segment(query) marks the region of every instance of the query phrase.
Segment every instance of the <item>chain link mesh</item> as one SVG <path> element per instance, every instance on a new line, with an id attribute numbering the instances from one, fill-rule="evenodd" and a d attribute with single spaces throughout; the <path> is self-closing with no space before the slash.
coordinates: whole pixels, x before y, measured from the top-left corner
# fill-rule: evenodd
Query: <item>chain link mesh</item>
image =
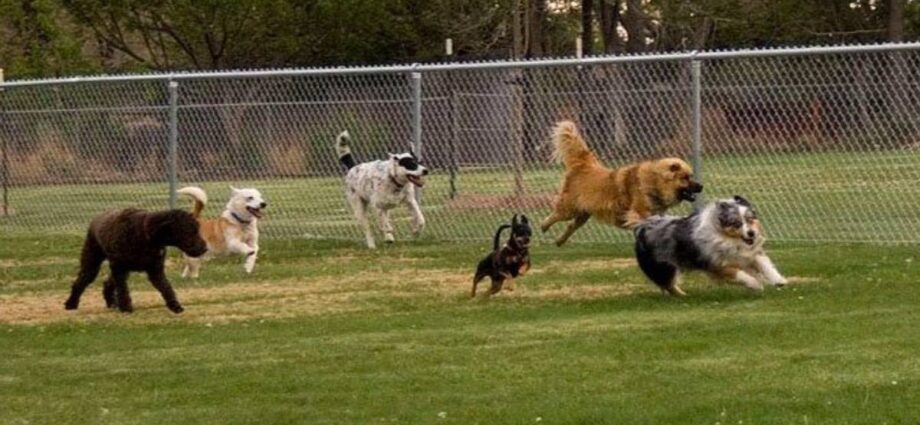
<path id="1" fill-rule="evenodd" d="M 260 188 L 270 205 L 260 228 L 266 238 L 362 239 L 343 194 L 343 171 L 332 146 L 339 131 L 349 130 L 358 161 L 377 159 L 412 148 L 414 103 L 411 72 L 421 72 L 421 156 L 433 172 L 420 196 L 428 224 L 423 239 L 488 241 L 496 226 L 516 213 L 526 213 L 537 223 L 547 214 L 563 173 L 561 166 L 549 162 L 548 136 L 555 121 L 576 119 L 589 144 L 609 167 L 661 156 L 690 156 L 693 127 L 691 61 L 644 56 L 610 63 L 556 64 L 535 62 L 482 66 L 450 66 L 253 76 L 247 74 L 185 75 L 178 79 L 177 129 L 178 186 L 199 185 L 211 195 L 206 215 L 218 215 L 232 186 Z M 838 54 L 718 57 L 701 59 L 702 176 L 707 200 L 740 193 L 757 205 L 772 239 L 805 241 L 920 242 L 920 81 L 920 49 Z M 0 215 L 2 234 L 81 234 L 91 216 L 105 209 L 132 206 L 153 209 L 168 207 L 169 115 L 168 77 L 145 80 L 104 79 L 92 82 L 39 84 L 4 88 L 0 95 L 0 138 L 8 203 Z M 630 233 L 590 221 L 572 241 L 629 241 Z M 409 239 L 408 215 L 402 207 L 393 212 L 398 239 Z M 685 205 L 672 212 L 679 214 L 691 210 Z"/>

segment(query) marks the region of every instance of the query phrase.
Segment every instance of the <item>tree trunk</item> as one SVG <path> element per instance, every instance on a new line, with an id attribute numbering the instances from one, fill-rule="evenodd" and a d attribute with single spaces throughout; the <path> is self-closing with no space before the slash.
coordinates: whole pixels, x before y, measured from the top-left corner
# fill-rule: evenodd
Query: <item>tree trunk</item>
<path id="1" fill-rule="evenodd" d="M 593 0 L 581 0 L 581 14 L 582 30 L 581 34 L 583 53 L 586 56 L 593 54 L 593 14 L 594 4 Z"/>
<path id="2" fill-rule="evenodd" d="M 646 47 L 646 24 L 647 18 L 642 9 L 642 0 L 627 0 L 627 7 L 626 11 L 622 16 L 622 22 L 628 36 L 626 47 L 627 52 L 632 53 L 640 53 L 645 51 Z"/>
<path id="3" fill-rule="evenodd" d="M 543 24 L 546 14 L 546 0 L 529 0 L 527 26 L 528 32 L 526 57 L 540 57 L 544 55 L 543 42 Z"/>
<path id="4" fill-rule="evenodd" d="M 517 59 L 522 58 L 525 50 L 524 39 L 524 21 L 522 17 L 523 2 L 527 0 L 514 0 L 512 11 L 512 58 Z"/>
<path id="5" fill-rule="evenodd" d="M 889 0 L 889 15 L 887 31 L 889 41 L 894 42 L 899 42 L 903 41 L 904 33 L 904 9 L 906 0 Z"/>
<path id="6" fill-rule="evenodd" d="M 617 29 L 620 19 L 619 0 L 601 0 L 600 5 L 600 16 L 602 37 L 604 45 L 604 52 L 608 54 L 619 53 L 623 51 L 623 43 L 618 34 Z"/>

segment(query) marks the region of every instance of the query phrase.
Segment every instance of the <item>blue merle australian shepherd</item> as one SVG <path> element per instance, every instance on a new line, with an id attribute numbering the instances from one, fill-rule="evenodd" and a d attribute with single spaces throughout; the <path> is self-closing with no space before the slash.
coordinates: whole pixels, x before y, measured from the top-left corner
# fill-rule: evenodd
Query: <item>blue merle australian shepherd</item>
<path id="1" fill-rule="evenodd" d="M 686 217 L 652 216 L 640 224 L 635 230 L 636 237 L 635 250 L 639 266 L 646 276 L 664 291 L 676 296 L 686 295 L 679 287 L 681 271 L 702 270 L 707 272 L 714 278 L 732 280 L 754 290 L 763 291 L 762 280 L 774 286 L 786 285 L 787 281 L 777 270 L 763 250 L 764 236 L 761 224 L 751 203 L 738 195 L 731 199 L 719 200 Z"/>

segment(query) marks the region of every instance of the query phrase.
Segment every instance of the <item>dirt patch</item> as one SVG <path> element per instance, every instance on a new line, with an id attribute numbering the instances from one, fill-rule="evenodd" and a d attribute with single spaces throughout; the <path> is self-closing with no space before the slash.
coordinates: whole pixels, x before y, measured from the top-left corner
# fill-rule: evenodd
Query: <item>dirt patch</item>
<path id="1" fill-rule="evenodd" d="M 0 323 L 41 324 L 56 322 L 71 322 L 80 323 L 117 319 L 132 323 L 160 323 L 176 320 L 187 322 L 210 324 L 249 320 L 285 318 L 357 312 L 388 311 L 394 302 L 403 303 L 407 300 L 417 303 L 455 303 L 465 298 L 471 286 L 472 270 L 403 268 L 383 273 L 372 271 L 361 272 L 342 277 L 330 276 L 290 279 L 261 283 L 236 282 L 217 287 L 187 287 L 179 283 L 176 287 L 180 301 L 187 307 L 184 314 L 176 316 L 167 311 L 159 294 L 144 282 L 136 282 L 131 289 L 136 312 L 126 316 L 106 308 L 102 299 L 100 284 L 92 285 L 83 297 L 79 311 L 66 311 L 62 308 L 66 293 L 35 292 L 0 296 Z M 516 292 L 502 293 L 503 297 L 529 299 L 568 299 L 579 300 L 618 296 L 634 292 L 643 285 L 569 285 L 530 287 L 526 277 L 518 280 Z M 615 258 L 610 260 L 552 261 L 543 266 L 537 265 L 531 272 L 577 270 L 613 270 L 635 265 L 632 259 Z"/>
<path id="2" fill-rule="evenodd" d="M 483 194 L 461 195 L 447 202 L 446 207 L 450 209 L 494 209 L 498 208 L 515 209 L 526 209 L 551 208 L 555 193 L 537 193 L 535 194 L 511 195 L 497 195 Z"/>
<path id="3" fill-rule="evenodd" d="M 79 263 L 79 259 L 75 257 L 44 257 L 27 260 L 4 259 L 0 260 L 0 269 L 7 268 L 54 265 L 73 265 L 75 268 Z"/>
<path id="4" fill-rule="evenodd" d="M 613 270 L 637 267 L 636 259 L 630 258 L 612 258 L 608 259 L 588 260 L 573 261 L 555 260 L 547 262 L 542 266 L 533 270 L 533 272 L 546 272 L 550 271 L 554 272 L 579 271 Z"/>

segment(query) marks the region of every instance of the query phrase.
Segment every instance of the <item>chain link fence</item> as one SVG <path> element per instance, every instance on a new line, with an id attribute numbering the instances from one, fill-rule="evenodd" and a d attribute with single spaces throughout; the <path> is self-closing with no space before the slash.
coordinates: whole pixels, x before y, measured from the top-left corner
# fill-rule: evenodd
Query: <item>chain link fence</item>
<path id="1" fill-rule="evenodd" d="M 171 188 L 198 184 L 211 195 L 206 215 L 219 215 L 231 186 L 260 188 L 271 206 L 260 226 L 265 238 L 363 239 L 344 199 L 341 167 L 333 151 L 334 138 L 341 130 L 350 130 L 357 159 L 370 160 L 414 148 L 433 171 L 420 197 L 428 223 L 423 239 L 488 241 L 496 226 L 515 213 L 526 213 L 538 222 L 547 214 L 563 173 L 560 166 L 549 162 L 548 135 L 555 121 L 576 119 L 590 145 L 610 167 L 664 155 L 692 158 L 706 186 L 706 199 L 741 193 L 758 206 L 772 240 L 920 243 L 920 44 L 675 54 L 511 62 L 463 63 L 362 68 L 144 75 L 0 83 L 0 151 L 3 195 L 0 234 L 82 234 L 90 217 L 105 209 L 132 206 L 153 209 L 191 206 L 183 199 L 172 199 Z M 591 222 L 572 241 L 628 241 L 630 233 Z M 408 214 L 401 209 L 394 213 L 398 239 L 408 239 Z"/>

